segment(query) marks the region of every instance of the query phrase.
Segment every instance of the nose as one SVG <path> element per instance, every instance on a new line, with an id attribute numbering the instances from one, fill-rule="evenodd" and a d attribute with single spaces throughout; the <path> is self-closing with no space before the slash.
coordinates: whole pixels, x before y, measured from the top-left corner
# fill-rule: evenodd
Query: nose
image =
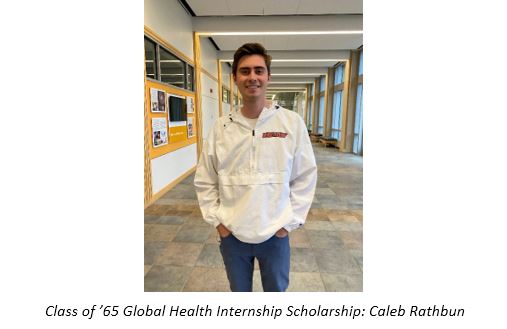
<path id="1" fill-rule="evenodd" d="M 257 79 L 257 75 L 255 71 L 256 70 L 251 70 L 248 76 L 248 79 L 251 80 L 255 80 Z"/>

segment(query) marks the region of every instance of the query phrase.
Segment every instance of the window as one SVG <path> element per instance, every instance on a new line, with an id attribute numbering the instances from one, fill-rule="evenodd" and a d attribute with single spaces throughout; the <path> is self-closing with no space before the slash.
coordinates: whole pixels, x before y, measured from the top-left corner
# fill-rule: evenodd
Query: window
<path id="1" fill-rule="evenodd" d="M 187 64 L 187 70 L 186 74 L 187 78 L 186 85 L 186 89 L 193 91 L 194 91 L 194 68 L 191 66 Z"/>
<path id="2" fill-rule="evenodd" d="M 308 104 L 307 121 L 307 126 L 309 130 L 312 130 L 312 110 L 313 98 L 309 98 L 308 100 Z"/>
<path id="3" fill-rule="evenodd" d="M 344 68 L 343 64 L 340 64 L 335 70 L 334 84 L 337 85 L 343 83 L 343 78 Z"/>
<path id="4" fill-rule="evenodd" d="M 146 76 L 153 79 L 156 79 L 156 44 L 150 40 L 146 38 L 144 39 L 145 49 L 145 64 Z"/>
<path id="5" fill-rule="evenodd" d="M 230 103 L 230 91 L 223 86 L 222 87 L 222 102 L 226 103 Z"/>
<path id="6" fill-rule="evenodd" d="M 353 146 L 353 154 L 362 154 L 362 130 L 363 106 L 362 99 L 363 87 L 360 83 L 358 86 L 356 102 L 355 117 L 354 137 Z"/>
<path id="7" fill-rule="evenodd" d="M 325 83 L 326 81 L 325 76 L 322 76 L 320 79 L 320 88 L 319 92 L 324 92 L 325 90 Z"/>
<path id="8" fill-rule="evenodd" d="M 333 105 L 332 117 L 331 136 L 332 138 L 336 138 L 337 140 L 341 140 L 341 112 L 342 94 L 342 90 L 341 90 L 334 92 Z"/>
<path id="9" fill-rule="evenodd" d="M 352 150 L 354 154 L 363 155 L 363 140 L 362 142 L 363 134 L 363 86 L 361 82 L 358 85 L 357 89 L 356 106 L 355 111 L 353 147 Z M 361 79 L 363 75 L 363 51 L 361 50 L 359 59 L 359 63 L 358 74 Z"/>
<path id="10" fill-rule="evenodd" d="M 166 50 L 160 46 L 160 73 L 161 81 L 168 83 L 181 88 L 185 88 L 185 66 L 183 62 Z"/>
<path id="11" fill-rule="evenodd" d="M 318 126 L 317 133 L 322 134 L 323 134 L 324 130 L 323 128 L 324 124 L 324 120 L 325 102 L 325 98 L 323 94 L 320 98 L 319 105 L 318 122 Z"/>
<path id="12" fill-rule="evenodd" d="M 341 141 L 341 127 L 342 123 L 341 121 L 342 103 L 342 99 L 344 82 L 343 78 L 344 74 L 344 64 L 340 64 L 334 68 L 334 88 L 333 101 L 331 117 L 331 137 Z"/>
<path id="13" fill-rule="evenodd" d="M 144 40 L 145 48 L 145 61 L 146 77 L 152 79 L 173 85 L 177 87 L 193 91 L 195 87 L 194 68 L 190 65 L 176 56 L 156 42 L 145 36 Z"/>
<path id="14" fill-rule="evenodd" d="M 363 51 L 361 51 L 360 54 L 359 66 L 359 70 L 358 75 L 362 75 L 363 73 Z"/>

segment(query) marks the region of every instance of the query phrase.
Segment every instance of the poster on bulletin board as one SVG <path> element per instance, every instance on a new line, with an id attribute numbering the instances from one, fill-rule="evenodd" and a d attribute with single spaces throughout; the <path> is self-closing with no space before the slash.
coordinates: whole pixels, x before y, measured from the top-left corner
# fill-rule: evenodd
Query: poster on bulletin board
<path id="1" fill-rule="evenodd" d="M 152 118 L 152 137 L 153 147 L 157 147 L 168 144 L 167 118 Z"/>
<path id="2" fill-rule="evenodd" d="M 188 97 L 186 98 L 187 106 L 187 113 L 194 113 L 194 108 L 193 99 L 192 97 Z"/>
<path id="3" fill-rule="evenodd" d="M 187 130 L 188 138 L 190 138 L 194 136 L 194 132 L 193 119 L 192 117 L 188 117 L 187 120 Z"/>
<path id="4" fill-rule="evenodd" d="M 163 90 L 159 90 L 151 87 L 150 91 L 151 107 L 151 112 L 155 113 L 166 112 L 166 94 Z"/>

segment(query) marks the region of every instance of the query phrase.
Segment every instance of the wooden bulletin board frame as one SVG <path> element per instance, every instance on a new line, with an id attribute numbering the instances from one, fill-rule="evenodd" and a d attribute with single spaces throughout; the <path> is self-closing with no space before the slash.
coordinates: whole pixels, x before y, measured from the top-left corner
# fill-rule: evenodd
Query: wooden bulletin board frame
<path id="1" fill-rule="evenodd" d="M 147 128 L 149 132 L 149 160 L 159 157 L 183 147 L 193 144 L 197 142 L 196 123 L 195 94 L 194 92 L 187 91 L 172 87 L 162 83 L 152 81 L 147 79 L 146 82 L 145 99 L 145 112 L 148 116 L 148 126 Z M 169 127 L 169 108 L 166 108 L 166 112 L 151 112 L 150 108 L 151 104 L 151 94 L 150 92 L 151 88 L 162 90 L 168 94 L 171 94 L 183 97 L 192 97 L 194 105 L 194 113 L 187 113 L 187 118 L 193 118 L 193 124 L 194 136 L 188 139 L 187 130 L 187 125 L 180 127 Z M 168 144 L 154 147 L 151 139 L 153 134 L 151 122 L 153 118 L 167 118 L 168 128 Z M 174 137 L 175 133 L 180 133 L 183 127 L 185 136 L 183 139 L 180 134 L 178 140 L 174 141 L 175 138 L 171 138 L 171 133 Z"/>

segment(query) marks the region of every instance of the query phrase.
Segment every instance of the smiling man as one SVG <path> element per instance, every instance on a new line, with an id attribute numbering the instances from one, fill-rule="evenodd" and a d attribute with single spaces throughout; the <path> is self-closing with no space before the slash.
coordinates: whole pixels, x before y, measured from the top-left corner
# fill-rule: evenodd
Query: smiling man
<path id="1" fill-rule="evenodd" d="M 304 122 L 299 115 L 266 100 L 266 89 L 270 79 L 271 58 L 263 46 L 257 43 L 248 43 L 239 48 L 234 55 L 233 78 L 243 98 L 242 108 L 218 119 L 203 147 L 194 181 L 201 210 L 204 220 L 216 228 L 220 237 L 220 249 L 232 291 L 252 291 L 254 259 L 258 259 L 264 291 L 285 291 L 289 285 L 290 250 L 288 233 L 304 224 L 313 199 L 317 177 L 317 170 L 313 151 Z"/>

